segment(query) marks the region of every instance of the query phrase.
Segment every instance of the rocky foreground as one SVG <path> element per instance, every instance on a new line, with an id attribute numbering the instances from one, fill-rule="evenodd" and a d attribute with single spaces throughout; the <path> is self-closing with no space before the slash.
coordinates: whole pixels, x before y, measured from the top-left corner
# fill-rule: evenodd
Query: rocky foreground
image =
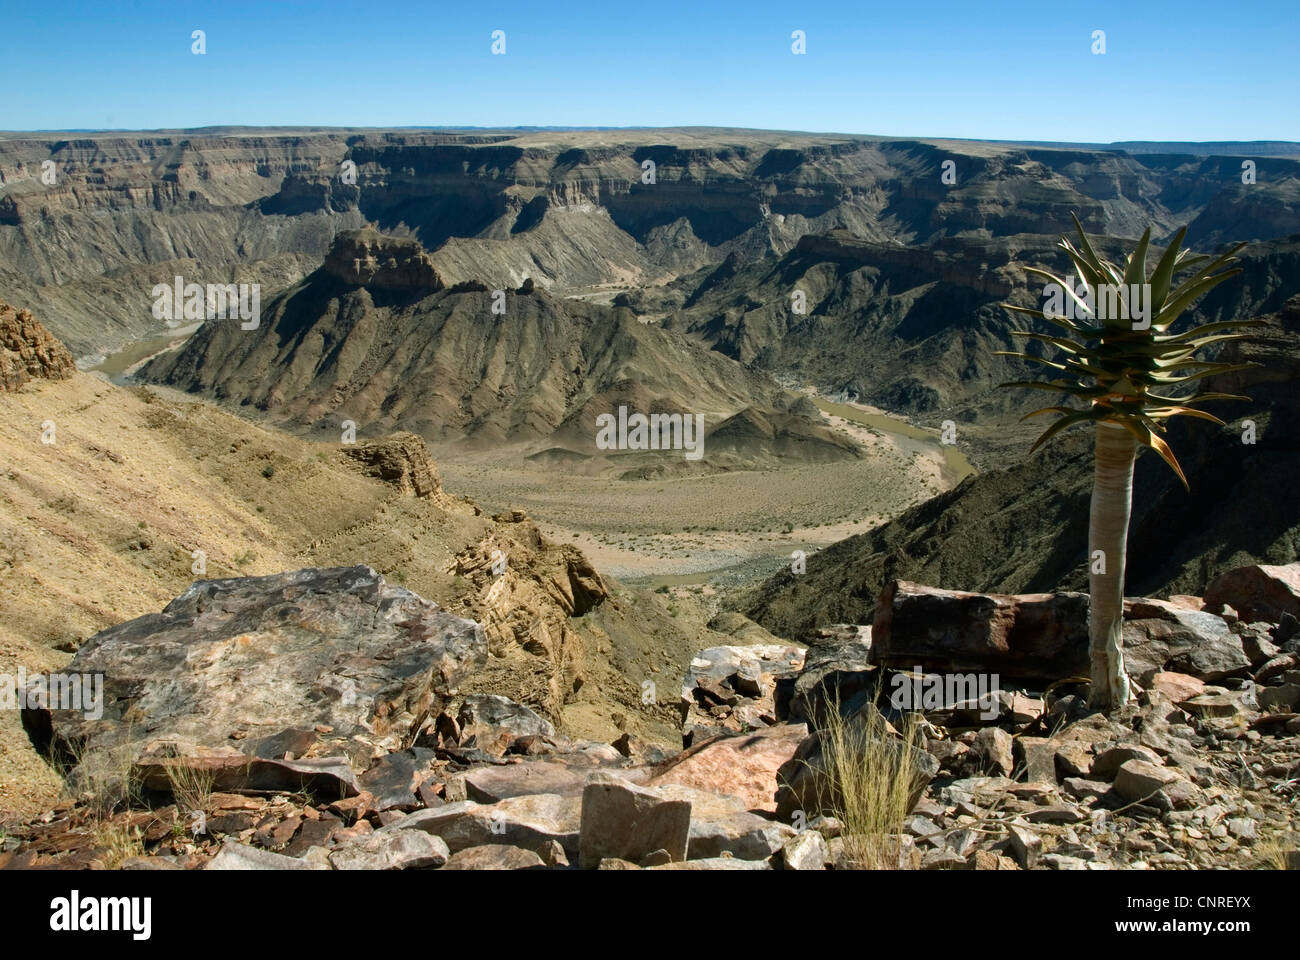
<path id="1" fill-rule="evenodd" d="M 610 744 L 566 738 L 540 712 L 503 697 L 458 690 L 488 658 L 484 628 L 356 566 L 196 583 L 163 610 L 104 631 L 85 644 L 67 670 L 104 676 L 103 716 L 37 707 L 22 714 L 29 735 L 62 763 L 76 799 L 31 821 L 5 826 L 0 866 L 153 869 L 849 869 L 863 865 L 861 828 L 831 757 L 837 730 L 883 746 L 908 801 L 873 848 L 888 854 L 870 865 L 912 869 L 1104 869 L 1300 867 L 1300 836 L 1294 830 L 1300 769 L 1300 567 L 1247 567 L 1219 577 L 1200 597 L 1129 601 L 1124 641 L 1139 700 L 1106 717 L 1085 706 L 1087 597 L 1070 594 L 1004 596 L 961 593 L 894 581 L 881 596 L 872 627 L 827 628 L 808 646 L 767 643 L 706 648 L 692 662 L 680 692 L 684 750 L 670 755 L 627 734 Z"/>

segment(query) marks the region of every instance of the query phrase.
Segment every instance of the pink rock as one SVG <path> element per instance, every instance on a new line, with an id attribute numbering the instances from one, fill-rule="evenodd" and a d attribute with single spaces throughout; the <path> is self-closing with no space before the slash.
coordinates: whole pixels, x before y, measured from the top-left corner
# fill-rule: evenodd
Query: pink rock
<path id="1" fill-rule="evenodd" d="M 776 812 L 777 770 L 792 758 L 799 745 L 809 734 L 806 724 L 781 724 L 751 734 L 710 739 L 686 750 L 669 761 L 645 785 L 649 787 L 672 784 L 686 786 L 718 794 L 736 796 L 744 802 L 746 809 Z"/>
<path id="2" fill-rule="evenodd" d="M 1197 678 L 1184 674 L 1171 671 L 1162 671 L 1152 676 L 1148 689 L 1161 691 L 1172 701 L 1176 703 L 1203 694 L 1205 689 L 1205 683 Z"/>

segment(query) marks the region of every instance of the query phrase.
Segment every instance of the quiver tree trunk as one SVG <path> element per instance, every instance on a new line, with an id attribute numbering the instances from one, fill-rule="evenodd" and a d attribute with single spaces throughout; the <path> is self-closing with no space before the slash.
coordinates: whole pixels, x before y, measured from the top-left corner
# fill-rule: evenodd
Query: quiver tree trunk
<path id="1" fill-rule="evenodd" d="M 1107 423 L 1098 423 L 1095 450 L 1095 475 L 1090 511 L 1089 543 L 1090 585 L 1090 643 L 1091 677 L 1090 706 L 1105 710 L 1121 706 L 1128 701 L 1129 685 L 1123 661 L 1122 636 L 1126 544 L 1130 515 L 1136 446 L 1136 440 L 1127 429 Z"/>

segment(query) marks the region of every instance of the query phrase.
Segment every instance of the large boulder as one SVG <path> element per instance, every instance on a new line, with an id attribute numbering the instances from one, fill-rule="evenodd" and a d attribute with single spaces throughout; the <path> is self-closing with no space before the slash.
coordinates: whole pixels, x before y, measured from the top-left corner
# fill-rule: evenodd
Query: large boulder
<path id="1" fill-rule="evenodd" d="M 742 732 L 776 723 L 778 715 L 776 700 L 777 685 L 783 681 L 792 682 L 804 664 L 804 649 L 792 645 L 762 643 L 743 646 L 731 645 L 712 647 L 699 651 L 692 660 L 683 681 L 680 704 L 684 746 L 689 747 L 709 737 Z"/>
<path id="2" fill-rule="evenodd" d="M 871 661 L 882 666 L 942 672 L 991 671 L 1006 677 L 1048 681 L 1088 672 L 1088 598 L 1085 594 L 1069 593 L 1013 595 L 972 593 L 934 588 L 896 579 L 887 586 L 879 598 L 873 619 Z"/>
<path id="3" fill-rule="evenodd" d="M 1208 610 L 1221 613 L 1225 605 L 1232 607 L 1243 620 L 1249 622 L 1258 621 L 1279 622 L 1284 612 L 1300 618 L 1300 562 L 1280 566 L 1266 565 L 1250 565 L 1225 572 L 1212 581 L 1205 591 L 1205 603 Z"/>
<path id="4" fill-rule="evenodd" d="M 376 832 L 381 833 L 415 829 L 440 837 L 453 854 L 470 847 L 494 844 L 509 845 L 531 850 L 546 859 L 553 843 L 557 843 L 571 860 L 578 858 L 581 820 L 581 799 L 550 794 L 534 794 L 507 798 L 495 804 L 482 804 L 471 801 L 460 801 L 412 813 Z"/>
<path id="5" fill-rule="evenodd" d="M 72 710 L 34 710 L 28 729 L 46 729 L 54 747 L 72 757 L 115 757 L 149 771 L 167 789 L 166 768 L 191 762 L 220 770 L 219 790 L 255 785 L 244 781 L 254 773 L 300 768 L 308 773 L 332 770 L 334 778 L 346 781 L 370 768 L 373 759 L 402 748 L 413 739 L 423 718 L 455 694 L 460 683 L 485 665 L 488 645 L 477 623 L 452 615 L 407 590 L 388 584 L 371 567 L 312 568 L 270 576 L 198 581 L 159 613 L 147 615 L 98 633 L 81 648 L 66 670 L 103 676 L 102 718 Z"/>
<path id="6" fill-rule="evenodd" d="M 497 755 L 501 755 L 516 738 L 528 736 L 554 737 L 556 732 L 552 723 L 532 709 L 502 696 L 489 694 L 473 694 L 466 697 L 457 715 L 461 746 L 472 745 Z"/>
<path id="7" fill-rule="evenodd" d="M 1149 684 L 1160 672 L 1173 671 L 1204 681 L 1215 681 L 1249 670 L 1252 661 L 1246 652 L 1242 637 L 1231 630 L 1225 620 L 1209 612 L 1190 610 L 1164 601 L 1144 599 L 1125 600 L 1123 636 L 1126 671 L 1143 684 Z"/>

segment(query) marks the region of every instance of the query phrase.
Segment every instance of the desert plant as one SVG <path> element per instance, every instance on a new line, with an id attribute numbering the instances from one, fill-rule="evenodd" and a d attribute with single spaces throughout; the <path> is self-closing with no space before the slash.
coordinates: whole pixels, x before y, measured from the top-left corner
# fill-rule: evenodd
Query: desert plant
<path id="1" fill-rule="evenodd" d="M 91 826 L 91 835 L 92 841 L 99 854 L 98 858 L 104 869 L 113 870 L 118 869 L 128 859 L 145 856 L 142 832 L 139 828 L 134 828 L 125 823 L 109 820 L 96 820 Z"/>
<path id="2" fill-rule="evenodd" d="M 914 752 L 906 746 L 917 741 L 916 714 L 908 714 L 900 738 L 894 734 L 882 715 L 869 704 L 845 718 L 837 692 L 829 697 L 820 720 L 819 740 L 821 753 L 818 772 L 824 784 L 822 792 L 833 817 L 841 822 L 846 861 L 856 867 L 866 869 L 898 869 L 901 865 L 903 823 L 911 808 L 921 773 L 913 765 Z"/>
<path id="3" fill-rule="evenodd" d="M 1186 488 L 1188 482 L 1172 450 L 1161 436 L 1172 416 L 1195 416 L 1223 426 L 1221 419 L 1191 406 L 1209 400 L 1248 398 L 1218 392 L 1180 397 L 1165 392 L 1208 376 L 1250 366 L 1197 359 L 1197 352 L 1208 345 L 1244 336 L 1222 332 L 1229 328 L 1256 325 L 1261 321 L 1229 321 L 1204 324 L 1176 335 L 1169 329 L 1198 297 L 1240 271 L 1228 268 L 1244 243 L 1210 259 L 1181 248 L 1186 228 L 1179 230 L 1147 278 L 1146 259 L 1151 230 L 1147 229 L 1121 268 L 1096 254 L 1076 216 L 1079 248 L 1063 237 L 1061 242 L 1086 289 L 1082 299 L 1073 285 L 1044 270 L 1030 268 L 1026 271 L 1046 279 L 1060 306 L 1047 311 L 1003 303 L 1004 308 L 1065 328 L 1074 339 L 1018 330 L 1013 334 L 1057 349 L 1062 354 L 1055 359 L 1018 352 L 999 352 L 1046 366 L 1064 375 L 1048 381 L 1019 381 L 1001 386 L 1030 388 L 1066 394 L 1088 402 L 1086 409 L 1055 405 L 1031 412 L 1024 419 L 1047 413 L 1061 414 L 1034 443 L 1033 450 L 1073 423 L 1096 423 L 1094 480 L 1089 525 L 1091 706 L 1105 710 L 1125 703 L 1130 693 L 1122 652 L 1122 622 L 1126 541 L 1131 508 L 1133 473 L 1138 444 L 1151 448 L 1172 468 Z M 1173 277 L 1188 270 L 1194 271 L 1175 286 Z"/>
<path id="4" fill-rule="evenodd" d="M 180 761 L 172 761 L 164 765 L 174 803 L 176 804 L 178 815 L 184 819 L 190 818 L 194 813 L 206 814 L 210 804 L 215 782 L 215 774 L 211 769 L 193 765 Z"/>

